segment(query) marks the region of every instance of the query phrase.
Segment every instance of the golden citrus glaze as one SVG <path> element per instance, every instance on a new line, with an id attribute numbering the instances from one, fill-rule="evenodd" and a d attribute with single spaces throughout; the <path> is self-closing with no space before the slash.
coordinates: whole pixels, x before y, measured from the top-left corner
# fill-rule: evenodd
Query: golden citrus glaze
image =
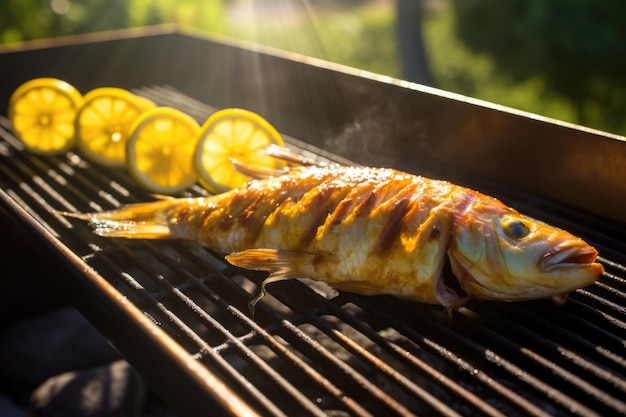
<path id="1" fill-rule="evenodd" d="M 389 294 L 412 300 L 443 305 L 451 309 L 459 308 L 470 299 L 519 300 L 560 296 L 593 283 L 604 269 L 596 261 L 597 251 L 580 239 L 566 232 L 523 216 L 494 198 L 448 182 L 416 176 L 390 169 L 334 166 L 330 167 L 298 167 L 281 176 L 265 180 L 252 181 L 242 188 L 212 197 L 167 200 L 128 206 L 112 212 L 73 215 L 91 222 L 99 235 L 120 237 L 193 239 L 214 250 L 229 255 L 225 258 L 236 266 L 268 271 L 282 278 L 305 277 L 323 281 L 338 289 L 364 294 Z M 448 259 L 456 280 L 443 270 Z"/>

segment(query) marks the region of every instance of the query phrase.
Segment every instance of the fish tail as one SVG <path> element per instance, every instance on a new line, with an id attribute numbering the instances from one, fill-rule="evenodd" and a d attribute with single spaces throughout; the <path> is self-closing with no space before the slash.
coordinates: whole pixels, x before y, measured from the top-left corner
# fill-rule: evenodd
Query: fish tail
<path id="1" fill-rule="evenodd" d="M 175 204 L 175 200 L 171 199 L 144 203 L 130 204 L 114 210 L 101 212 L 84 213 L 56 212 L 64 216 L 79 219 L 88 222 L 95 234 L 105 237 L 119 237 L 141 239 L 166 239 L 172 237 L 170 222 Z"/>

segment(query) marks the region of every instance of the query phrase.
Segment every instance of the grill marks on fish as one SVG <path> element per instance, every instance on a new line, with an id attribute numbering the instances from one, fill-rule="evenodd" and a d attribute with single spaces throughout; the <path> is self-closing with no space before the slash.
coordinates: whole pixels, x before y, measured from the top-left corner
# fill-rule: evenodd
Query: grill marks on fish
<path id="1" fill-rule="evenodd" d="M 306 192 L 276 202 L 272 212 L 262 214 L 267 220 L 264 226 L 278 229 L 290 222 L 288 226 L 298 238 L 295 246 L 304 251 L 308 249 L 314 240 L 321 240 L 335 227 L 345 222 L 351 222 L 360 218 L 364 219 L 382 217 L 386 219 L 374 250 L 378 254 L 390 249 L 403 233 L 412 233 L 429 216 L 425 209 L 432 209 L 416 194 L 430 191 L 425 183 L 411 176 L 401 175 L 383 175 L 384 181 L 374 181 L 370 178 L 350 177 L 343 181 L 337 181 L 336 177 L 329 172 L 322 178 L 317 177 Z M 251 232 L 257 237 L 257 230 Z M 409 216 L 413 221 L 406 221 Z M 240 216 L 246 215 L 246 210 Z"/>
<path id="2" fill-rule="evenodd" d="M 391 170 L 381 169 L 346 170 L 345 175 L 338 177 L 334 170 L 319 170 L 308 168 L 296 184 L 291 177 L 278 177 L 271 180 L 271 186 L 259 190 L 254 182 L 248 187 L 240 190 L 224 202 L 209 200 L 203 213 L 195 213 L 198 226 L 196 230 L 202 230 L 202 237 L 197 238 L 206 245 L 227 253 L 249 248 L 288 248 L 292 251 L 317 255 L 334 252 L 333 244 L 323 242 L 338 242 L 344 233 L 374 237 L 369 244 L 368 254 L 383 255 L 395 246 L 406 248 L 406 239 L 414 240 L 413 248 L 428 240 L 436 241 L 441 238 L 442 228 L 435 222 L 429 222 L 434 209 L 440 206 L 454 188 L 450 183 L 433 181 Z M 188 223 L 183 220 L 184 214 L 178 213 L 179 223 Z M 426 226 L 429 230 L 420 230 L 418 239 L 415 232 Z"/>
<path id="3" fill-rule="evenodd" d="M 376 204 L 378 197 L 375 190 L 365 194 L 365 196 L 355 208 L 354 213 L 355 217 L 366 216 L 371 213 Z"/>
<path id="4" fill-rule="evenodd" d="M 286 220 L 278 218 L 284 217 L 290 221 L 293 234 L 298 236 L 296 246 L 299 250 L 307 251 L 315 240 L 323 240 L 325 235 L 332 234 L 332 228 L 359 218 L 365 219 L 383 216 L 387 218 L 386 223 L 375 246 L 374 252 L 382 253 L 390 249 L 400 236 L 406 215 L 410 211 L 414 191 L 424 185 L 414 181 L 415 177 L 391 175 L 384 176 L 385 181 L 381 182 L 368 180 L 360 182 L 361 177 L 350 178 L 346 181 L 337 181 L 335 176 L 328 173 L 320 183 L 313 186 L 296 201 L 289 199 L 283 201 L 269 217 L 266 226 L 280 228 L 280 223 Z M 296 219 L 292 214 L 297 212 L 301 215 Z"/>
<path id="5" fill-rule="evenodd" d="M 247 231 L 248 241 L 254 241 L 264 225 L 267 218 L 275 209 L 275 207 L 280 205 L 289 197 L 285 194 L 279 194 L 275 195 L 273 200 L 268 204 L 262 193 L 258 192 L 251 193 L 252 198 L 246 199 L 247 194 L 243 194 L 241 205 L 241 209 L 233 212 L 233 223 Z"/>
<path id="6" fill-rule="evenodd" d="M 407 213 L 410 201 L 410 197 L 404 196 L 393 202 L 388 212 L 389 217 L 380 235 L 375 247 L 374 252 L 381 253 L 390 249 L 393 243 L 397 241 L 400 235 L 402 223 Z"/>
<path id="7" fill-rule="evenodd" d="M 403 178 L 389 177 L 383 176 L 384 179 L 376 182 L 370 182 L 368 183 L 370 191 L 355 209 L 355 216 L 371 216 L 374 209 L 384 205 L 390 200 L 397 196 L 397 194 L 411 183 L 411 178 Z"/>
<path id="8" fill-rule="evenodd" d="M 310 219 L 306 226 L 301 238 L 300 247 L 305 248 L 309 246 L 318 233 L 318 229 L 326 224 L 328 218 L 337 208 L 341 203 L 346 194 L 349 192 L 349 188 L 345 184 L 342 188 L 331 185 L 327 186 L 322 185 L 308 192 L 302 202 L 309 204 L 312 211 Z"/>

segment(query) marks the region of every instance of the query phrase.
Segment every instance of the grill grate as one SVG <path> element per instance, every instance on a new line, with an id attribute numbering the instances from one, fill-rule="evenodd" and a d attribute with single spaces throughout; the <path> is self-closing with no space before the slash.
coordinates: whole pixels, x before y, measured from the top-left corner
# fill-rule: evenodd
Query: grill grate
<path id="1" fill-rule="evenodd" d="M 480 185 L 528 214 L 571 230 L 598 247 L 606 273 L 591 287 L 576 292 L 562 309 L 542 300 L 519 303 L 474 303 L 450 318 L 442 308 L 405 302 L 387 296 L 363 297 L 342 292 L 334 298 L 324 298 L 323 289 L 298 281 L 275 283 L 257 308 L 256 322 L 247 317 L 247 303 L 255 294 L 264 275 L 237 269 L 194 242 L 102 239 L 92 234 L 89 228 L 56 215 L 53 210 L 86 211 L 109 209 L 127 203 L 151 200 L 149 194 L 137 187 L 125 172 L 94 167 L 73 152 L 61 157 L 41 158 L 24 152 L 10 132 L 10 122 L 0 115 L 0 182 L 4 204 L 11 200 L 79 258 L 84 268 L 93 270 L 116 290 L 119 298 L 138 307 L 149 320 L 183 348 L 190 361 L 209 369 L 257 413 L 272 415 L 413 415 L 583 415 L 626 414 L 626 313 L 623 306 L 626 295 L 626 244 L 609 232 L 613 226 L 582 213 L 489 182 Z M 158 86 L 136 90 L 159 104 L 177 107 L 203 121 L 214 109 L 167 87 Z M 287 137 L 289 146 L 318 159 L 334 159 L 331 155 Z M 206 192 L 197 186 L 189 194 L 198 196 Z"/>

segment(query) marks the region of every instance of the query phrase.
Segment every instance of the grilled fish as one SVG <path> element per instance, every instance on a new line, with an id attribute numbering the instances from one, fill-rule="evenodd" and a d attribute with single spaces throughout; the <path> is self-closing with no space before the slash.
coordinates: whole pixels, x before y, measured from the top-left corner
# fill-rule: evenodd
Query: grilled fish
<path id="1" fill-rule="evenodd" d="M 266 284 L 280 279 L 307 278 L 323 281 L 336 289 L 367 295 L 388 294 L 406 299 L 445 306 L 450 312 L 464 305 L 470 300 L 502 300 L 509 301 L 547 298 L 564 299 L 569 292 L 592 284 L 603 271 L 602 264 L 596 263 L 597 251 L 582 240 L 567 232 L 524 216 L 496 199 L 450 182 L 425 178 L 390 169 L 341 166 L 301 166 L 292 168 L 284 175 L 249 182 L 246 186 L 216 196 L 172 199 L 128 205 L 116 210 L 93 213 L 63 213 L 89 222 L 97 235 L 103 236 L 148 239 L 192 239 L 213 250 L 224 254 L 231 264 L 244 268 L 270 272 L 260 294 L 251 304 L 252 308 L 264 293 Z"/>

